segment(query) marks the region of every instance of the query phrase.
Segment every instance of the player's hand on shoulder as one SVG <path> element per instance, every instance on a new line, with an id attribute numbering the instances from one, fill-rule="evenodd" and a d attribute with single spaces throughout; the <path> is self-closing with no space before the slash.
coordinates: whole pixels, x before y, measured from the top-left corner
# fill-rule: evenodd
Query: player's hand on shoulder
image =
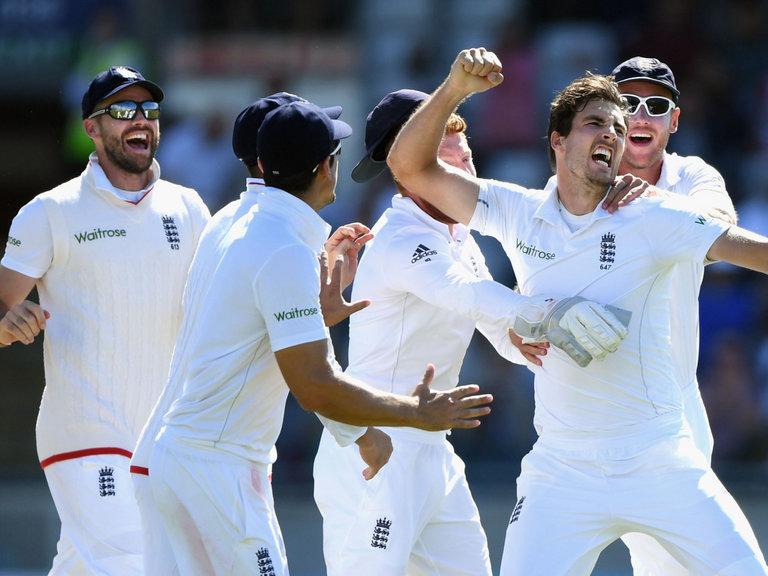
<path id="1" fill-rule="evenodd" d="M 7 346 L 17 341 L 26 344 L 31 344 L 39 333 L 45 329 L 46 321 L 51 315 L 38 304 L 27 299 L 10 308 L 0 321 L 0 346 Z"/>
<path id="2" fill-rule="evenodd" d="M 367 466 L 362 473 L 365 480 L 371 480 L 389 460 L 393 451 L 392 441 L 389 435 L 377 428 L 369 427 L 365 433 L 355 442 L 358 445 L 360 456 Z"/>
<path id="3" fill-rule="evenodd" d="M 480 417 L 490 413 L 489 404 L 494 400 L 491 394 L 478 394 L 479 386 L 474 384 L 461 386 L 445 391 L 434 391 L 429 388 L 434 375 L 434 366 L 429 364 L 422 380 L 416 387 L 412 395 L 418 399 L 418 421 L 414 426 L 422 429 L 434 431 L 456 428 L 473 428 L 480 425 Z"/>
<path id="4" fill-rule="evenodd" d="M 610 213 L 614 213 L 621 207 L 625 206 L 634 200 L 639 197 L 647 197 L 659 195 L 659 189 L 651 185 L 646 181 L 631 174 L 627 174 L 618 177 L 608 192 L 602 204 L 602 208 Z"/>

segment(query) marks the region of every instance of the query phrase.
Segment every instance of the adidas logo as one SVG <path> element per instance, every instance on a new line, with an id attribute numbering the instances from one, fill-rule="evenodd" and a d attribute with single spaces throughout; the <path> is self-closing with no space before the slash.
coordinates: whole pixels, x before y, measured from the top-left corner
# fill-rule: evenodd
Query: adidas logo
<path id="1" fill-rule="evenodd" d="M 525 500 L 525 496 L 522 496 L 517 503 L 515 507 L 511 516 L 510 524 L 516 522 L 521 514 L 523 504 Z"/>
<path id="2" fill-rule="evenodd" d="M 430 256 L 437 255 L 437 251 L 431 249 L 427 247 L 422 244 L 419 244 L 416 249 L 412 257 L 411 263 L 415 263 L 421 260 L 426 258 L 426 262 L 431 260 Z"/>

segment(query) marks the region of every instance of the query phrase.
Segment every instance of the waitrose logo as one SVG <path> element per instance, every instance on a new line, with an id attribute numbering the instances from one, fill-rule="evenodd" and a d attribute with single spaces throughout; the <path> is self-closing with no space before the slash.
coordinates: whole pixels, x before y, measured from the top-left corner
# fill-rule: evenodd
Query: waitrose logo
<path id="1" fill-rule="evenodd" d="M 294 308 L 289 310 L 276 313 L 274 313 L 274 316 L 278 322 L 310 316 L 317 315 L 319 312 L 317 308 Z"/>
<path id="2" fill-rule="evenodd" d="M 545 260 L 551 260 L 557 257 L 555 253 L 546 252 L 539 249 L 534 245 L 527 244 L 527 243 L 517 238 L 516 244 L 516 248 L 522 253 L 526 255 Z"/>
<path id="3" fill-rule="evenodd" d="M 76 233 L 75 237 L 78 243 L 93 241 L 106 238 L 113 238 L 124 237 L 128 234 L 125 229 L 113 229 L 105 230 L 100 228 L 96 228 L 89 232 Z"/>

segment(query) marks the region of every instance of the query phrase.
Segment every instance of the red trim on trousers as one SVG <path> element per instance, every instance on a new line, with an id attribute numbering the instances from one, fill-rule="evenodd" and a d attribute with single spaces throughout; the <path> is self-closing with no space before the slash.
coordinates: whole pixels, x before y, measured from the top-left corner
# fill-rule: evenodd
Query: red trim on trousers
<path id="1" fill-rule="evenodd" d="M 63 461 L 96 455 L 120 455 L 128 458 L 132 458 L 132 452 L 121 448 L 113 447 L 104 447 L 102 448 L 93 448 L 57 454 L 43 460 L 40 463 L 43 469 L 52 464 Z"/>

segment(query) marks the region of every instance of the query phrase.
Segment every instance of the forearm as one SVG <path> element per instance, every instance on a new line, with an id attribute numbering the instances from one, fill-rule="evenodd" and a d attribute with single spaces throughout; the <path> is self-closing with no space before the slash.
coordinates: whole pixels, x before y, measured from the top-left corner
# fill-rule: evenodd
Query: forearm
<path id="1" fill-rule="evenodd" d="M 445 131 L 446 122 L 464 98 L 453 92 L 445 81 L 418 109 L 400 131 L 390 151 L 387 160 L 389 166 L 395 176 L 408 187 L 408 183 L 413 176 L 437 166 L 438 150 Z"/>
<path id="2" fill-rule="evenodd" d="M 713 243 L 707 255 L 707 259 L 717 261 L 722 260 L 741 267 L 768 274 L 768 238 L 736 226 L 732 226 Z"/>
<path id="3" fill-rule="evenodd" d="M 298 399 L 303 408 L 335 421 L 355 426 L 404 426 L 415 425 L 418 421 L 418 398 L 390 394 L 371 388 L 360 381 L 337 371 L 311 386 L 313 393 L 304 395 Z"/>
<path id="4" fill-rule="evenodd" d="M 449 275 L 442 282 L 437 281 L 429 285 L 432 294 L 420 296 L 427 301 L 432 301 L 437 305 L 471 318 L 476 321 L 506 329 L 513 326 L 518 310 L 528 302 L 528 298 L 501 284 L 490 279 L 468 279 L 460 275 Z"/>
<path id="5" fill-rule="evenodd" d="M 501 357 L 510 362 L 520 365 L 526 365 L 527 360 L 519 348 L 514 345 L 511 340 L 507 329 L 501 328 L 497 325 L 491 325 L 483 323 L 478 323 L 476 327 L 494 348 Z"/>

